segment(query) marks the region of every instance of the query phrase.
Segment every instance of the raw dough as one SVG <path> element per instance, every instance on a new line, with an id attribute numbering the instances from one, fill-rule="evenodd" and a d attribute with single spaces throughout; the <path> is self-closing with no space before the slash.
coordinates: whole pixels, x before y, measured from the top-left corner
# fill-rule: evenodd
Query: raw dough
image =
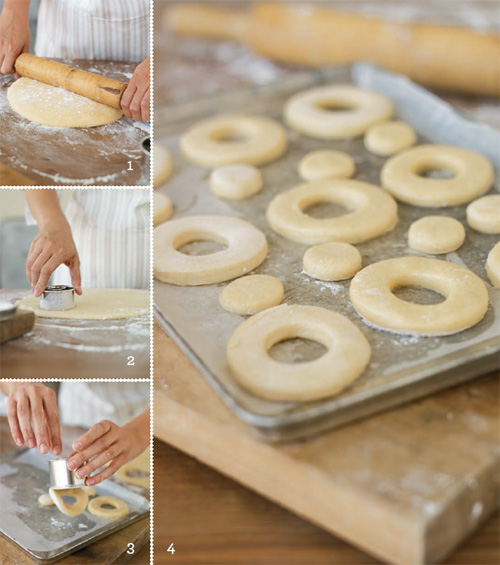
<path id="1" fill-rule="evenodd" d="M 381 181 L 383 186 L 399 200 L 416 206 L 437 208 L 458 205 L 468 202 L 485 192 L 491 185 L 493 181 L 493 168 L 490 162 L 481 155 L 473 151 L 453 146 L 439 145 L 421 145 L 403 152 L 387 160 L 381 171 Z M 453 173 L 454 177 L 441 179 L 424 177 L 420 175 L 431 170 L 445 170 Z"/>
<path id="2" fill-rule="evenodd" d="M 150 449 L 148 448 L 138 456 L 125 464 L 116 471 L 115 476 L 122 480 L 123 482 L 141 487 L 145 489 L 150 489 L 150 470 L 151 466 L 150 459 Z M 134 472 L 138 472 L 147 474 L 147 476 L 134 476 L 128 473 L 132 473 Z"/>
<path id="3" fill-rule="evenodd" d="M 266 216 L 270 227 L 285 238 L 301 243 L 311 245 L 333 241 L 352 243 L 360 243 L 379 236 L 393 229 L 397 222 L 397 204 L 391 196 L 376 186 L 368 183 L 353 180 L 329 179 L 305 183 L 277 195 L 269 204 Z M 312 205 L 327 202 L 339 203 L 355 211 L 337 217 L 317 219 L 303 212 Z"/>
<path id="4" fill-rule="evenodd" d="M 85 487 L 81 487 L 83 491 L 87 493 L 89 497 L 93 497 L 97 495 L 97 492 L 95 488 L 93 487 L 87 486 L 83 486 Z"/>
<path id="5" fill-rule="evenodd" d="M 470 227 L 479 232 L 490 234 L 500 234 L 500 194 L 483 196 L 469 204 L 466 210 L 467 221 Z"/>
<path id="6" fill-rule="evenodd" d="M 408 242 L 410 247 L 415 250 L 430 254 L 438 254 L 447 253 L 456 250 L 463 244 L 466 234 L 463 225 L 455 219 L 445 216 L 427 216 L 421 218 L 410 225 L 408 236 Z"/>
<path id="7" fill-rule="evenodd" d="M 367 150 L 379 156 L 390 156 L 414 145 L 417 141 L 416 133 L 410 125 L 401 121 L 389 121 L 372 126 L 367 132 L 364 139 L 364 144 Z"/>
<path id="8" fill-rule="evenodd" d="M 46 507 L 54 506 L 54 502 L 51 497 L 49 493 L 45 493 L 41 495 L 40 495 L 38 499 L 38 502 L 41 506 Z"/>
<path id="9" fill-rule="evenodd" d="M 173 162 L 171 154 L 165 147 L 154 141 L 153 150 L 153 184 L 154 188 L 157 188 L 167 181 L 172 172 L 173 166 Z"/>
<path id="10" fill-rule="evenodd" d="M 279 123 L 265 117 L 240 115 L 224 115 L 205 120 L 194 125 L 182 136 L 180 142 L 182 151 L 188 159 L 201 166 L 214 167 L 232 164 L 242 164 L 261 165 L 278 159 L 287 149 L 287 139 L 285 130 Z"/>
<path id="11" fill-rule="evenodd" d="M 294 95 L 285 103 L 284 116 L 286 123 L 292 128 L 312 137 L 328 140 L 353 138 L 363 134 L 373 124 L 389 119 L 394 111 L 392 103 L 388 98 L 376 92 L 351 85 L 334 85 L 314 88 Z"/>
<path id="12" fill-rule="evenodd" d="M 344 316 L 320 307 L 300 305 L 282 305 L 263 311 L 243 322 L 234 332 L 227 345 L 227 362 L 231 372 L 238 383 L 256 395 L 270 400 L 283 401 L 311 401 L 337 394 L 362 374 L 369 362 L 371 351 L 370 345 L 359 329 Z M 324 355 L 312 361 L 290 364 L 274 360 L 268 353 L 272 346 L 282 341 L 297 337 L 317 341 L 329 349 Z"/>
<path id="13" fill-rule="evenodd" d="M 319 150 L 308 153 L 304 156 L 299 163 L 298 169 L 300 177 L 307 181 L 334 178 L 349 178 L 353 176 L 355 171 L 355 165 L 353 160 L 347 153 L 331 150 Z"/>
<path id="14" fill-rule="evenodd" d="M 236 278 L 250 272 L 264 261 L 268 247 L 265 235 L 250 223 L 232 216 L 198 215 L 171 220 L 154 229 L 154 275 L 160 281 L 183 286 L 194 286 L 222 282 Z M 208 240 L 227 245 L 226 249 L 207 255 L 187 255 L 177 250 L 187 243 L 199 240 Z"/>
<path id="15" fill-rule="evenodd" d="M 314 246 L 307 250 L 303 258 L 303 269 L 306 274 L 320 280 L 329 281 L 337 281 L 347 279 L 352 277 L 358 272 L 361 267 L 361 256 L 358 250 L 353 246 L 347 243 L 335 242 L 331 242 Z"/>
<path id="16" fill-rule="evenodd" d="M 251 165 L 235 164 L 220 167 L 211 172 L 210 179 L 210 188 L 215 195 L 221 198 L 229 200 L 243 200 L 257 193 L 262 189 L 263 183 L 262 176 L 259 170 Z"/>
<path id="17" fill-rule="evenodd" d="M 128 505 L 123 501 L 115 497 L 107 496 L 100 496 L 91 500 L 88 505 L 88 511 L 96 517 L 112 520 L 119 519 L 127 515 L 129 511 Z M 105 505 L 109 505 L 113 507 L 112 509 L 106 509 L 101 507 Z"/>
<path id="18" fill-rule="evenodd" d="M 127 289 L 108 289 L 93 288 L 84 290 L 82 296 L 75 295 L 75 308 L 68 310 L 40 310 L 38 297 L 30 296 L 17 302 L 18 307 L 34 311 L 37 316 L 48 318 L 94 320 L 117 319 L 150 315 L 150 294 L 147 290 Z"/>
<path id="19" fill-rule="evenodd" d="M 166 221 L 172 216 L 173 209 L 172 204 L 169 198 L 164 194 L 157 191 L 153 195 L 153 224 L 157 225 Z"/>
<path id="20" fill-rule="evenodd" d="M 412 257 L 402 257 L 382 261 L 370 265 L 359 272 L 353 279 L 350 286 L 350 298 L 358 313 L 370 323 L 382 329 L 403 334 L 434 335 L 445 335 L 457 333 L 475 325 L 483 318 L 488 306 L 488 295 L 484 282 L 471 271 L 461 266 L 434 258 Z M 415 304 L 401 299 L 392 294 L 395 289 L 409 286 L 423 287 L 437 292 L 446 298 L 443 302 L 435 304 Z"/>
<path id="21" fill-rule="evenodd" d="M 23 117 L 33 122 L 47 126 L 62 127 L 95 127 L 116 121 L 123 115 L 122 111 L 58 87 L 47 84 L 24 77 L 15 82 L 7 91 L 7 97 L 13 110 Z"/>
<path id="22" fill-rule="evenodd" d="M 245 277 L 237 279 L 228 285 L 222 292 L 220 296 L 220 303 L 224 309 L 232 313 L 243 315 L 252 315 L 263 310 L 280 304 L 283 298 L 284 290 L 282 283 L 276 278 L 268 275 L 250 275 Z"/>
<path id="23" fill-rule="evenodd" d="M 49 493 L 52 500 L 59 510 L 65 514 L 72 517 L 78 516 L 86 509 L 88 502 L 88 494 L 81 488 L 56 489 L 50 488 Z M 62 496 L 70 496 L 75 498 L 75 502 L 72 504 L 67 504 L 63 501 Z"/>
<path id="24" fill-rule="evenodd" d="M 486 271 L 489 278 L 494 287 L 500 288 L 500 242 L 498 242 L 492 249 L 489 253 L 487 258 L 486 265 Z"/>

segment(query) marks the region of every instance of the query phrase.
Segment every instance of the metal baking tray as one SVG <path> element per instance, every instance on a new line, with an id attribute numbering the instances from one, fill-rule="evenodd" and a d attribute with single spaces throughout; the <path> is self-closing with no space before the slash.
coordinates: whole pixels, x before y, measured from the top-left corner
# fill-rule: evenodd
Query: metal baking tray
<path id="1" fill-rule="evenodd" d="M 231 334 L 245 318 L 224 311 L 217 300 L 226 283 L 199 287 L 180 287 L 155 281 L 154 293 L 155 311 L 158 320 L 234 413 L 257 430 L 268 442 L 296 439 L 370 415 L 387 408 L 396 406 L 493 370 L 499 366 L 499 341 L 500 292 L 492 288 L 485 273 L 485 262 L 488 252 L 498 240 L 497 236 L 480 234 L 468 228 L 465 219 L 465 205 L 442 209 L 418 208 L 399 203 L 399 223 L 391 233 L 357 246 L 363 258 L 363 266 L 388 258 L 421 254 L 407 247 L 407 234 L 410 223 L 425 215 L 441 214 L 456 218 L 464 224 L 467 234 L 465 244 L 455 252 L 437 257 L 469 268 L 486 282 L 490 303 L 484 319 L 473 328 L 451 336 L 439 337 L 421 337 L 395 334 L 371 328 L 364 324 L 350 302 L 348 293 L 350 281 L 330 283 L 315 280 L 302 273 L 302 257 L 308 247 L 284 239 L 269 229 L 265 219 L 265 209 L 274 195 L 301 182 L 297 172 L 298 160 L 308 152 L 322 147 L 348 152 L 355 160 L 357 172 L 354 178 L 379 185 L 380 168 L 386 160 L 366 152 L 362 139 L 327 142 L 313 139 L 288 130 L 289 148 L 284 158 L 262 168 L 264 191 L 242 202 L 223 201 L 212 195 L 208 187 L 209 170 L 189 163 L 179 151 L 179 137 L 186 128 L 204 117 L 230 111 L 265 115 L 281 121 L 283 102 L 295 92 L 320 84 L 351 83 L 376 90 L 390 97 L 395 104 L 398 118 L 408 121 L 419 133 L 419 142 L 446 143 L 470 148 L 485 154 L 495 165 L 495 184 L 490 193 L 498 192 L 498 171 L 500 164 L 500 133 L 489 126 L 471 122 L 457 113 L 445 102 L 405 78 L 364 63 L 313 73 L 302 73 L 278 84 L 215 96 L 159 109 L 155 121 L 156 141 L 171 149 L 175 164 L 174 175 L 162 190 L 173 200 L 176 217 L 199 214 L 232 215 L 246 219 L 265 232 L 270 247 L 268 259 L 253 272 L 273 275 L 281 280 L 285 288 L 284 303 L 322 306 L 346 315 L 365 335 L 372 347 L 372 358 L 368 370 L 339 395 L 316 402 L 287 403 L 262 400 L 246 391 L 234 381 L 225 363 L 225 346 Z M 311 358 L 315 348 L 295 339 L 274 347 L 278 359 L 289 362 Z M 435 296 L 431 291 L 406 289 L 399 296 L 431 303 Z M 326 205 L 314 212 L 319 216 L 331 213 Z"/>
<path id="2" fill-rule="evenodd" d="M 0 523 L 0 532 L 14 542 L 33 558 L 48 565 L 140 519 L 149 513 L 149 500 L 109 479 L 96 487 L 97 496 L 113 496 L 125 501 L 129 507 L 129 513 L 123 519 L 111 521 L 95 517 L 87 511 L 76 517 L 70 517 L 63 514 L 55 507 L 41 507 L 38 503 L 39 495 L 48 492 L 50 485 L 48 460 L 54 457 L 49 454 L 41 455 L 32 448 L 3 454 L 0 458 L 0 498 L 1 502 Z"/>

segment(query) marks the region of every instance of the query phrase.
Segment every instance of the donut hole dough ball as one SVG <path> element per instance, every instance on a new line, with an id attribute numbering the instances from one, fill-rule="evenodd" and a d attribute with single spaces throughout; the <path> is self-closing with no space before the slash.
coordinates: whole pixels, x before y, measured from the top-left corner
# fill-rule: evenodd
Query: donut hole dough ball
<path id="1" fill-rule="evenodd" d="M 392 102 L 386 97 L 376 92 L 349 85 L 335 85 L 314 88 L 294 95 L 286 103 L 284 109 L 284 119 L 291 128 L 311 137 L 327 140 L 348 139 L 356 137 L 365 133 L 369 127 L 376 123 L 389 119 L 394 111 Z"/>
<path id="2" fill-rule="evenodd" d="M 218 167 L 233 164 L 240 164 L 261 165 L 274 161 L 283 155 L 288 145 L 285 129 L 278 123 L 268 118 L 256 116 L 234 115 L 224 115 L 199 122 L 182 135 L 180 142 L 181 148 L 185 156 L 196 164 L 207 167 Z"/>
<path id="3" fill-rule="evenodd" d="M 169 198 L 165 195 L 159 192 L 155 192 L 153 195 L 153 224 L 157 225 L 166 221 L 172 216 L 173 209 L 172 204 Z"/>
<path id="4" fill-rule="evenodd" d="M 367 150 L 372 153 L 381 156 L 389 156 L 413 146 L 417 141 L 416 133 L 410 125 L 401 121 L 389 121 L 372 126 L 367 132 L 364 139 L 364 144 Z"/>
<path id="5" fill-rule="evenodd" d="M 220 303 L 223 308 L 229 312 L 241 315 L 252 315 L 263 310 L 280 304 L 283 298 L 284 290 L 282 283 L 276 278 L 268 275 L 250 275 L 236 280 L 230 283 L 222 292 L 220 296 Z"/>
<path id="6" fill-rule="evenodd" d="M 488 255 L 486 263 L 486 271 L 489 278 L 494 287 L 500 288 L 500 242 L 498 242 L 492 249 Z"/>
<path id="7" fill-rule="evenodd" d="M 330 150 L 318 150 L 307 154 L 301 160 L 298 167 L 299 173 L 302 179 L 309 181 L 333 178 L 349 178 L 353 176 L 355 171 L 355 165 L 353 160 L 347 153 Z"/>
<path id="8" fill-rule="evenodd" d="M 39 496 L 38 501 L 38 502 L 41 506 L 46 507 L 54 506 L 54 502 L 51 497 L 49 493 L 44 493 Z"/>
<path id="9" fill-rule="evenodd" d="M 277 195 L 269 204 L 266 215 L 268 223 L 272 229 L 285 238 L 304 244 L 312 245 L 334 241 L 349 243 L 360 243 L 379 236 L 393 229 L 397 222 L 397 204 L 389 194 L 374 185 L 358 181 L 342 179 L 329 179 L 305 183 Z M 329 203 L 340 204 L 353 211 L 339 217 L 327 218 L 315 218 L 303 212 L 320 203 Z"/>
<path id="10" fill-rule="evenodd" d="M 165 147 L 155 142 L 153 146 L 153 184 L 154 188 L 157 188 L 166 182 L 172 173 L 173 166 L 173 162 L 171 154 Z"/>
<path id="11" fill-rule="evenodd" d="M 385 330 L 403 334 L 430 335 L 445 335 L 457 333 L 475 325 L 484 317 L 488 304 L 488 294 L 485 286 L 479 277 L 464 267 L 444 261 L 431 258 L 415 257 L 403 257 L 382 261 L 368 266 L 355 275 L 350 285 L 350 298 L 357 311 L 367 322 Z M 419 287 L 435 291 L 446 298 L 443 302 L 431 304 L 417 304 L 409 302 L 395 296 L 393 291 L 404 287 Z"/>
<path id="12" fill-rule="evenodd" d="M 457 147 L 441 145 L 422 145 L 403 152 L 387 160 L 381 171 L 381 181 L 383 186 L 400 201 L 416 206 L 437 208 L 458 205 L 468 202 L 485 192 L 491 185 L 493 181 L 493 168 L 490 162 L 481 155 L 473 151 Z M 425 178 L 425 173 L 433 170 L 443 170 L 453 173 L 453 178 Z"/>
<path id="13" fill-rule="evenodd" d="M 430 254 L 439 254 L 451 252 L 459 248 L 464 242 L 466 233 L 462 224 L 455 219 L 444 216 L 426 216 L 412 223 L 409 229 L 408 236 L 408 243 L 411 248 L 418 251 Z"/>
<path id="14" fill-rule="evenodd" d="M 500 194 L 494 195 L 488 195 L 478 199 L 469 204 L 466 210 L 466 214 L 468 225 L 475 230 L 482 233 L 491 234 L 500 234 Z"/>
<path id="15" fill-rule="evenodd" d="M 112 520 L 120 519 L 127 515 L 129 511 L 128 505 L 123 501 L 117 498 L 109 496 L 100 496 L 91 500 L 88 505 L 88 511 L 96 517 Z M 106 508 L 107 505 L 110 508 Z"/>
<path id="16" fill-rule="evenodd" d="M 257 193 L 261 190 L 263 185 L 262 176 L 260 172 L 255 166 L 249 165 L 236 164 L 223 166 L 216 169 L 210 174 L 210 188 L 215 195 L 223 199 L 232 200 L 243 200 Z"/>
<path id="17" fill-rule="evenodd" d="M 235 379 L 240 385 L 259 397 L 277 401 L 311 401 L 337 394 L 362 374 L 369 362 L 371 351 L 369 343 L 357 327 L 344 316 L 320 307 L 299 305 L 281 305 L 261 312 L 243 322 L 234 332 L 227 345 L 227 362 L 230 370 Z M 297 338 L 318 342 L 328 350 L 325 354 L 315 360 L 298 363 L 284 363 L 272 358 L 269 353 L 270 349 L 281 341 Z"/>
<path id="18" fill-rule="evenodd" d="M 154 230 L 154 273 L 156 278 L 163 282 L 184 286 L 189 286 L 219 283 L 239 277 L 251 271 L 263 262 L 266 256 L 268 247 L 265 235 L 250 223 L 235 217 L 200 215 L 175 219 L 160 225 Z M 179 251 L 185 244 L 199 240 L 209 240 L 225 245 L 225 249 L 207 255 L 199 256 L 187 255 Z"/>
<path id="19" fill-rule="evenodd" d="M 83 489 L 79 488 L 57 489 L 51 488 L 49 490 L 49 494 L 52 500 L 59 510 L 65 514 L 72 517 L 80 515 L 85 509 L 88 503 L 88 494 Z M 66 503 L 63 499 L 63 497 L 70 497 L 75 500 L 73 503 Z"/>
<path id="20" fill-rule="evenodd" d="M 315 246 L 308 249 L 303 258 L 303 269 L 306 274 L 320 280 L 329 281 L 337 281 L 347 279 L 352 277 L 358 272 L 361 267 L 361 256 L 358 250 L 350 244 L 337 242 L 333 242 Z"/>

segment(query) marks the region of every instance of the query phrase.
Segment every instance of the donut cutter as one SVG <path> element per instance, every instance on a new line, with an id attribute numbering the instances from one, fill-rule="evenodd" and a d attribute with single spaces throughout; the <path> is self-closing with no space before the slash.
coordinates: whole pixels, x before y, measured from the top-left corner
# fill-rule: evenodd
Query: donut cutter
<path id="1" fill-rule="evenodd" d="M 67 310 L 75 308 L 74 295 L 74 288 L 69 286 L 61 285 L 47 286 L 40 297 L 40 310 Z"/>
<path id="2" fill-rule="evenodd" d="M 51 488 L 58 489 L 79 488 L 85 486 L 85 478 L 80 479 L 76 476 L 75 471 L 69 470 L 67 467 L 67 459 L 54 459 L 49 461 L 49 471 Z"/>

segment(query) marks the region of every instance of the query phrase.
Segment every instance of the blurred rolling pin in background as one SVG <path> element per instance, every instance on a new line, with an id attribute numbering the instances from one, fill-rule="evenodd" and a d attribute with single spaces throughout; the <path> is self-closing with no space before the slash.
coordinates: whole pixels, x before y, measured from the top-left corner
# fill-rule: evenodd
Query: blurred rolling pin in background
<path id="1" fill-rule="evenodd" d="M 173 6 L 167 11 L 166 26 L 179 34 L 218 39 L 233 39 L 244 43 L 259 54 L 283 63 L 292 63 L 318 68 L 361 61 L 368 61 L 409 77 L 414 81 L 433 88 L 470 94 L 498 97 L 500 92 L 500 38 L 496 35 L 476 32 L 463 27 L 395 22 L 325 9 L 280 3 L 254 3 L 248 12 L 236 12 L 198 4 L 180 4 Z"/>

